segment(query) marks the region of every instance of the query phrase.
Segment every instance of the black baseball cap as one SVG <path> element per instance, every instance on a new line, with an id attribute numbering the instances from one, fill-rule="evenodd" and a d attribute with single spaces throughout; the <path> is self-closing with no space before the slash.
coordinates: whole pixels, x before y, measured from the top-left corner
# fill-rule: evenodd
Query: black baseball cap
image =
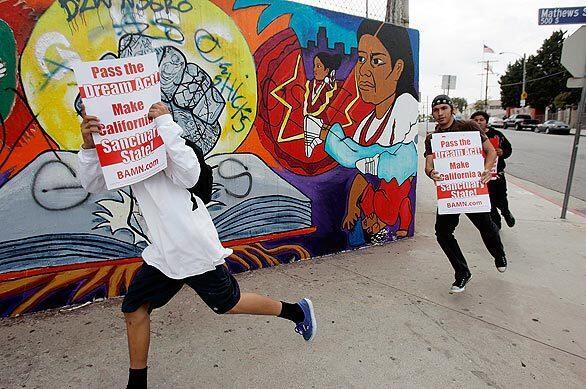
<path id="1" fill-rule="evenodd" d="M 435 97 L 432 101 L 431 107 L 433 108 L 434 107 L 437 105 L 442 104 L 447 104 L 452 108 L 453 108 L 453 104 L 451 98 L 448 96 L 443 94 Z"/>

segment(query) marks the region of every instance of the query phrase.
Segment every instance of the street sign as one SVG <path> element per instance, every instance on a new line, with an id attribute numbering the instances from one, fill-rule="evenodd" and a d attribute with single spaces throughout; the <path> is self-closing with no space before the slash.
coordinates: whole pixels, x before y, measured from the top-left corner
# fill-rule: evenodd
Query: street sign
<path id="1" fill-rule="evenodd" d="M 562 49 L 561 62 L 564 67 L 571 73 L 573 77 L 581 78 L 584 77 L 584 70 L 586 66 L 586 26 L 581 26 L 577 31 L 564 40 Z"/>
<path id="2" fill-rule="evenodd" d="M 452 90 L 456 88 L 456 76 L 454 75 L 443 75 L 442 78 L 442 89 L 447 90 Z"/>
<path id="3" fill-rule="evenodd" d="M 539 9 L 538 14 L 538 25 L 543 25 L 575 24 L 586 24 L 586 7 L 559 7 L 557 8 L 549 8 Z"/>
<path id="4" fill-rule="evenodd" d="M 571 77 L 573 78 L 568 78 L 567 83 L 567 88 L 582 88 L 584 83 L 585 78 L 579 78 Z"/>

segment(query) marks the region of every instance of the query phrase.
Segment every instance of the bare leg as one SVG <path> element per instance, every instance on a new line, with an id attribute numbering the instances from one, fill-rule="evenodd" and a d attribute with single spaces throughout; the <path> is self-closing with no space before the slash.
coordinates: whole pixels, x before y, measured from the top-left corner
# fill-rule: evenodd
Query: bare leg
<path id="1" fill-rule="evenodd" d="M 282 303 L 267 297 L 251 293 L 242 293 L 239 301 L 236 306 L 226 313 L 233 314 L 241 314 L 264 315 L 277 316 L 281 313 L 282 307 Z"/>
<path id="2" fill-rule="evenodd" d="M 125 318 L 127 330 L 127 335 L 131 369 L 142 369 L 147 367 L 148 352 L 150 341 L 150 316 L 147 308 L 147 304 L 145 304 L 133 313 L 125 313 Z"/>
<path id="3" fill-rule="evenodd" d="M 287 303 L 276 301 L 267 297 L 251 293 L 242 293 L 239 301 L 234 308 L 227 312 L 230 314 L 241 314 L 262 315 L 277 316 L 281 318 L 289 320 L 296 324 L 295 331 L 301 335 L 307 341 L 311 341 L 315 335 L 316 328 L 316 324 L 311 303 L 308 299 L 304 299 L 299 303 Z M 302 308 L 301 303 L 308 308 Z"/>

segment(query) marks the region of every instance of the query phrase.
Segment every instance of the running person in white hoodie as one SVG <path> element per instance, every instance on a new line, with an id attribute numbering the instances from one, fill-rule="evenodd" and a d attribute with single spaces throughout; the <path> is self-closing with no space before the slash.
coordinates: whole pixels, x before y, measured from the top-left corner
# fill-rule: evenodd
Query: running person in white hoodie
<path id="1" fill-rule="evenodd" d="M 130 360 L 128 388 L 147 388 L 147 361 L 150 338 L 150 314 L 152 310 L 163 306 L 187 283 L 215 313 L 266 315 L 276 316 L 291 320 L 296 324 L 295 331 L 303 336 L 306 341 L 312 340 L 316 331 L 316 323 L 312 302 L 305 298 L 296 303 L 280 302 L 257 294 L 241 293 L 237 281 L 224 267 L 225 258 L 232 254 L 232 250 L 223 247 L 211 218 L 203 201 L 196 197 L 198 207 L 193 211 L 190 191 L 186 190 L 197 183 L 200 172 L 198 160 L 193 150 L 187 146 L 181 137 L 182 129 L 172 118 L 166 106 L 159 102 L 150 107 L 149 116 L 155 120 L 159 133 L 165 144 L 167 155 L 167 168 L 151 177 L 131 186 L 147 225 L 150 244 L 143 252 L 143 264 L 132 281 L 122 304 L 126 322 Z M 78 154 L 80 179 L 84 188 L 91 193 L 108 191 L 91 134 L 99 131 L 99 118 L 88 116 L 83 110 L 81 128 L 83 140 L 82 148 Z"/>

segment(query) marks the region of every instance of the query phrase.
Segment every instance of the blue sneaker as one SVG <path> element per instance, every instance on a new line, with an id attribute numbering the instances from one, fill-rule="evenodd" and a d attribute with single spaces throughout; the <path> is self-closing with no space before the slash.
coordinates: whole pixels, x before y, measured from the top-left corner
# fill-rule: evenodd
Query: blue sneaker
<path id="1" fill-rule="evenodd" d="M 311 341 L 314 337 L 316 333 L 317 329 L 317 324 L 316 320 L 313 306 L 311 300 L 304 298 L 297 303 L 302 309 L 304 313 L 304 320 L 296 324 L 295 330 L 298 334 L 302 335 L 305 341 Z"/>

